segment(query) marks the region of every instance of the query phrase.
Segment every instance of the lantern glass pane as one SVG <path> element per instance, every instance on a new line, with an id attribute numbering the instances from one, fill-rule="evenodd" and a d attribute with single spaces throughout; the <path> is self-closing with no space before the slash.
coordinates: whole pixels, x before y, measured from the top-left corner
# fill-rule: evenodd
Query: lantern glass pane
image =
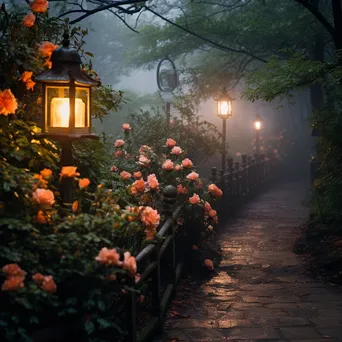
<path id="1" fill-rule="evenodd" d="M 224 118 L 232 115 L 231 101 L 221 100 L 220 99 L 217 103 L 217 111 L 219 116 Z"/>
<path id="2" fill-rule="evenodd" d="M 68 108 L 69 102 L 69 87 L 48 86 L 46 89 L 46 106 L 47 106 L 46 110 L 47 120 L 46 119 L 47 126 L 52 128 L 57 127 L 69 127 L 69 106 Z"/>
<path id="3" fill-rule="evenodd" d="M 76 87 L 76 100 L 75 107 L 76 105 L 75 112 L 75 127 L 89 127 L 90 125 L 90 88 L 84 88 Z M 77 126 L 77 121 L 81 125 Z"/>
<path id="4" fill-rule="evenodd" d="M 256 130 L 260 130 L 261 128 L 261 122 L 259 121 L 255 121 L 255 128 Z"/>
<path id="5" fill-rule="evenodd" d="M 46 89 L 46 121 L 48 130 L 62 128 L 69 128 L 70 110 L 69 87 L 53 86 L 48 86 Z M 76 88 L 75 99 L 75 128 L 84 128 L 89 126 L 89 88 Z"/>

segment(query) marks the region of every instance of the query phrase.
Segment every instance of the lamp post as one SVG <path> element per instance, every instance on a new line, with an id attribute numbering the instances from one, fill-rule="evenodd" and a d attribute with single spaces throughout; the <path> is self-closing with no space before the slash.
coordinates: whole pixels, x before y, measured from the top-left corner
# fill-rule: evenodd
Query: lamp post
<path id="1" fill-rule="evenodd" d="M 165 108 L 167 124 L 168 128 L 170 124 L 170 112 L 171 106 L 172 92 L 178 87 L 179 83 L 179 79 L 178 75 L 177 70 L 173 61 L 169 58 L 163 58 L 159 63 L 157 69 L 157 84 L 160 91 L 165 94 L 163 98 L 165 101 Z M 162 69 L 164 63 L 168 63 L 170 66 L 167 68 Z"/>
<path id="2" fill-rule="evenodd" d="M 232 116 L 232 99 L 229 95 L 226 89 L 224 87 L 223 91 L 220 96 L 216 99 L 217 105 L 217 114 L 222 120 L 223 125 L 222 128 L 222 169 L 224 173 L 226 169 L 226 129 L 227 119 Z"/>
<path id="3" fill-rule="evenodd" d="M 256 153 L 258 157 L 259 155 L 260 149 L 259 145 L 260 137 L 260 130 L 262 127 L 262 121 L 259 114 L 257 114 L 254 122 L 254 126 L 256 133 Z"/>
<path id="4" fill-rule="evenodd" d="M 69 46 L 70 42 L 69 35 L 66 31 L 63 37 L 62 46 L 53 51 L 51 58 L 52 65 L 51 69 L 45 71 L 34 77 L 34 81 L 43 85 L 43 101 L 42 132 L 38 136 L 46 137 L 59 142 L 61 146 L 61 156 L 60 158 L 61 166 L 73 166 L 72 146 L 72 142 L 78 139 L 85 138 L 98 139 L 97 135 L 91 133 L 91 88 L 100 85 L 100 82 L 93 79 L 81 70 L 81 58 L 77 51 Z M 72 178 L 62 179 L 60 189 L 62 199 L 64 203 L 72 203 Z"/>

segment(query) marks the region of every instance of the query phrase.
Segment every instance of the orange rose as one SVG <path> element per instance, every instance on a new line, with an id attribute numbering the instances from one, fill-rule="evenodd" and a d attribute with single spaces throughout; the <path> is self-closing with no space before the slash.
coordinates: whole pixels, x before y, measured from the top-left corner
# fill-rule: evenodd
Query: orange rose
<path id="1" fill-rule="evenodd" d="M 52 171 L 49 169 L 46 168 L 44 169 L 41 171 L 40 170 L 40 175 L 44 178 L 48 178 L 52 176 Z"/>
<path id="2" fill-rule="evenodd" d="M 131 126 L 127 123 L 125 123 L 122 125 L 122 129 L 125 131 L 130 131 L 131 130 Z"/>
<path id="3" fill-rule="evenodd" d="M 174 170 L 176 171 L 180 171 L 182 169 L 182 165 L 177 164 L 176 166 L 175 164 Z"/>
<path id="4" fill-rule="evenodd" d="M 51 294 L 55 293 L 57 288 L 52 276 L 44 276 L 44 279 L 41 286 L 41 289 L 50 294 Z"/>
<path id="5" fill-rule="evenodd" d="M 187 158 L 182 161 L 182 166 L 185 168 L 192 168 L 193 166 L 193 164 L 191 160 Z"/>
<path id="6" fill-rule="evenodd" d="M 36 217 L 37 222 L 41 224 L 47 224 L 48 222 L 48 220 L 46 216 L 42 210 L 39 210 Z"/>
<path id="7" fill-rule="evenodd" d="M 206 201 L 203 206 L 204 210 L 207 212 L 209 212 L 212 208 L 209 202 Z"/>
<path id="8" fill-rule="evenodd" d="M 182 154 L 183 153 L 182 149 L 178 146 L 174 146 L 171 151 L 171 154 L 178 155 Z"/>
<path id="9" fill-rule="evenodd" d="M 109 249 L 105 247 L 101 249 L 97 257 L 95 257 L 95 260 L 102 264 L 107 265 L 121 265 L 122 263 L 120 260 L 120 256 L 116 249 Z"/>
<path id="10" fill-rule="evenodd" d="M 129 172 L 125 171 L 122 171 L 120 174 L 121 178 L 124 180 L 126 180 L 132 177 L 132 176 Z"/>
<path id="11" fill-rule="evenodd" d="M 115 147 L 117 148 L 121 147 L 125 144 L 124 140 L 120 139 L 117 139 L 114 144 Z"/>
<path id="12" fill-rule="evenodd" d="M 143 179 L 138 179 L 140 180 L 136 180 L 132 185 L 136 190 L 138 192 L 144 192 L 145 188 L 145 183 Z"/>
<path id="13" fill-rule="evenodd" d="M 46 0 L 33 0 L 33 2 L 31 2 L 30 7 L 33 12 L 39 13 L 43 13 L 47 11 L 48 7 L 48 1 Z"/>
<path id="14" fill-rule="evenodd" d="M 162 169 L 167 170 L 169 171 L 173 169 L 174 165 L 172 161 L 169 159 L 168 159 L 163 163 L 162 168 Z"/>
<path id="15" fill-rule="evenodd" d="M 189 202 L 193 205 L 195 205 L 199 203 L 200 203 L 200 198 L 197 194 L 193 194 L 193 196 L 189 198 Z"/>
<path id="16" fill-rule="evenodd" d="M 114 152 L 114 157 L 117 158 L 121 157 L 125 154 L 124 153 L 122 150 L 118 150 Z"/>
<path id="17" fill-rule="evenodd" d="M 174 147 L 176 145 L 176 141 L 174 139 L 170 138 L 166 140 L 166 146 L 169 147 Z"/>
<path id="18" fill-rule="evenodd" d="M 43 275 L 40 273 L 36 273 L 32 276 L 32 280 L 38 285 L 41 285 L 43 283 L 44 279 L 44 275 Z"/>
<path id="19" fill-rule="evenodd" d="M 17 108 L 18 108 L 18 104 L 16 99 L 12 93 L 10 89 L 5 89 L 4 91 L 0 91 L 0 115 L 2 115 L 6 116 L 9 114 L 14 114 Z"/>
<path id="20" fill-rule="evenodd" d="M 2 291 L 16 291 L 24 287 L 24 281 L 25 277 L 17 276 L 12 276 L 8 278 L 7 278 L 1 287 Z"/>
<path id="21" fill-rule="evenodd" d="M 79 206 L 79 202 L 78 201 L 74 201 L 72 204 L 72 210 L 75 214 L 78 210 Z"/>
<path id="22" fill-rule="evenodd" d="M 79 180 L 79 185 L 80 189 L 82 189 L 88 187 L 90 183 L 90 180 L 88 178 L 84 178 Z"/>
<path id="23" fill-rule="evenodd" d="M 48 41 L 46 41 L 42 43 L 39 48 L 40 54 L 44 57 L 51 57 L 53 51 L 57 48 L 58 48 L 58 45 L 54 45 L 54 44 Z"/>
<path id="24" fill-rule="evenodd" d="M 35 23 L 36 17 L 33 13 L 29 13 L 25 15 L 22 21 L 22 23 L 25 27 L 29 28 L 33 27 Z"/>
<path id="25" fill-rule="evenodd" d="M 151 162 L 150 159 L 149 159 L 145 156 L 144 155 L 140 155 L 139 160 L 137 163 L 138 164 L 145 167 L 149 166 L 150 162 Z"/>
<path id="26" fill-rule="evenodd" d="M 155 175 L 156 174 L 150 174 L 149 176 L 148 174 L 147 180 L 148 186 L 149 184 L 150 189 L 154 190 L 158 189 L 159 185 L 159 183 Z"/>
<path id="27" fill-rule="evenodd" d="M 25 277 L 27 273 L 23 270 L 16 264 L 8 264 L 2 267 L 2 271 L 6 274 L 7 277 L 12 277 L 16 276 L 21 277 Z"/>
<path id="28" fill-rule="evenodd" d="M 77 169 L 77 167 L 71 166 L 63 166 L 60 174 L 60 178 L 66 178 L 70 177 L 72 178 L 81 175 L 76 171 Z"/>
<path id="29" fill-rule="evenodd" d="M 141 213 L 140 217 L 142 222 L 145 226 L 157 227 L 159 225 L 160 221 L 160 216 L 158 213 L 158 211 L 148 206 L 144 208 L 144 209 Z"/>
<path id="30" fill-rule="evenodd" d="M 216 197 L 221 197 L 223 194 L 222 190 L 218 188 L 215 184 L 210 184 L 208 187 L 208 192 L 212 195 Z"/>
<path id="31" fill-rule="evenodd" d="M 192 181 L 194 181 L 198 179 L 199 175 L 199 174 L 195 172 L 192 172 L 186 176 L 186 178 Z"/>
<path id="32" fill-rule="evenodd" d="M 125 269 L 134 276 L 136 274 L 137 270 L 137 266 L 135 257 L 131 256 L 130 251 L 129 253 L 128 251 L 124 253 L 124 260 L 122 266 L 123 269 Z"/>
<path id="33" fill-rule="evenodd" d="M 180 194 L 187 194 L 188 192 L 187 188 L 182 186 L 182 184 L 179 184 L 177 187 L 177 192 Z"/>
<path id="34" fill-rule="evenodd" d="M 217 212 L 214 210 L 210 210 L 208 213 L 209 216 L 213 218 L 216 216 Z"/>
<path id="35" fill-rule="evenodd" d="M 145 237 L 146 240 L 149 241 L 153 240 L 156 235 L 156 233 L 157 233 L 155 228 L 153 227 L 149 227 L 144 231 L 146 236 Z"/>
<path id="36" fill-rule="evenodd" d="M 214 266 L 213 261 L 209 259 L 205 259 L 204 261 L 204 265 L 210 270 L 214 270 Z"/>
<path id="37" fill-rule="evenodd" d="M 134 172 L 133 175 L 133 176 L 135 179 L 139 179 L 142 178 L 142 174 L 139 170 L 138 172 Z"/>
<path id="38" fill-rule="evenodd" d="M 25 83 L 32 78 L 33 74 L 33 72 L 31 71 L 25 71 L 20 75 L 22 76 L 18 79 L 20 80 L 24 83 Z"/>
<path id="39" fill-rule="evenodd" d="M 53 192 L 50 190 L 38 188 L 33 193 L 33 200 L 40 204 L 43 207 L 48 208 L 52 206 L 55 202 L 55 200 Z"/>

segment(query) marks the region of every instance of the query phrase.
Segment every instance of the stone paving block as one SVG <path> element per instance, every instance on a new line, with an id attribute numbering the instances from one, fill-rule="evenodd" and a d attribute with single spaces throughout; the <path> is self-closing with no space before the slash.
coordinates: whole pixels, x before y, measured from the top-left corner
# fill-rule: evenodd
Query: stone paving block
<path id="1" fill-rule="evenodd" d="M 319 315 L 317 311 L 313 309 L 295 308 L 293 309 L 285 309 L 288 314 L 293 317 L 316 317 Z"/>
<path id="2" fill-rule="evenodd" d="M 322 336 L 318 334 L 317 330 L 313 327 L 281 327 L 279 329 L 283 337 L 288 340 L 305 339 L 320 339 Z"/>
<path id="3" fill-rule="evenodd" d="M 322 317 L 316 318 L 311 318 L 309 319 L 316 327 L 321 328 L 339 328 L 342 332 L 342 316 L 340 317 L 328 317 L 330 318 L 325 317 L 321 318 Z"/>
<path id="4" fill-rule="evenodd" d="M 242 320 L 232 319 L 230 320 L 219 320 L 218 323 L 218 327 L 221 328 L 227 329 L 228 328 L 238 327 L 242 326 L 246 327 L 250 326 L 249 327 L 253 326 L 249 320 Z"/>
<path id="5" fill-rule="evenodd" d="M 280 336 L 277 331 L 273 328 L 268 328 L 264 329 L 259 327 L 240 327 L 242 328 L 223 329 L 219 329 L 219 330 L 222 335 L 222 336 L 231 338 L 233 337 L 241 339 L 249 339 L 253 340 L 266 339 L 274 339 L 278 340 L 281 339 Z"/>
<path id="6" fill-rule="evenodd" d="M 310 277 L 300 256 L 295 255 L 292 250 L 295 241 L 301 234 L 300 225 L 307 221 L 308 209 L 302 206 L 301 197 L 304 191 L 300 184 L 277 186 L 249 203 L 237 216 L 234 222 L 229 222 L 219 236 L 219 241 L 222 247 L 223 259 L 217 273 L 200 285 L 193 283 L 183 286 L 177 293 L 173 310 L 178 311 L 181 316 L 190 316 L 189 318 L 169 317 L 166 321 L 166 331 L 153 342 L 169 342 L 173 340 L 190 342 L 199 341 L 254 341 L 301 342 L 342 341 L 342 291 Z"/>
<path id="7" fill-rule="evenodd" d="M 330 342 L 331 339 L 335 339 L 339 341 L 342 341 L 342 329 L 340 328 L 326 328 L 324 329 L 318 329 L 318 331 L 322 336 L 324 338 L 328 341 Z"/>

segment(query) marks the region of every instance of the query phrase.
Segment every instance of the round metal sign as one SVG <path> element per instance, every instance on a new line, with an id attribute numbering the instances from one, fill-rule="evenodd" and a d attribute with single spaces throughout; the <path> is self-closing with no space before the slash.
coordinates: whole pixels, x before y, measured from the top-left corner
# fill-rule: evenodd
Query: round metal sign
<path id="1" fill-rule="evenodd" d="M 165 92 L 172 92 L 179 84 L 179 80 L 177 70 L 174 63 L 171 59 L 167 58 L 163 58 L 159 63 L 157 69 L 157 84 L 160 91 Z M 168 68 L 165 67 L 165 64 L 169 64 Z"/>

